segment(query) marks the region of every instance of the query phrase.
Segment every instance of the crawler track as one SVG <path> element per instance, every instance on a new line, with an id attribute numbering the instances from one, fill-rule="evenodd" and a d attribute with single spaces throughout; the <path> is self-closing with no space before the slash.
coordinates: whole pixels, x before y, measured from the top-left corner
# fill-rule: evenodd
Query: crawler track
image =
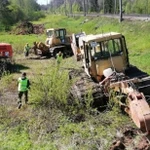
<path id="1" fill-rule="evenodd" d="M 85 104 L 87 100 L 88 101 L 90 96 L 92 96 L 91 99 L 92 97 L 92 101 L 91 103 L 92 107 L 94 107 L 101 108 L 101 109 L 105 107 L 106 109 L 107 99 L 105 95 L 104 95 L 102 91 L 102 87 L 97 83 L 95 82 L 89 77 L 81 70 L 72 70 L 69 74 L 69 75 L 71 79 L 77 77 L 77 78 L 70 91 L 71 95 L 72 98 L 77 99 L 82 103 Z"/>

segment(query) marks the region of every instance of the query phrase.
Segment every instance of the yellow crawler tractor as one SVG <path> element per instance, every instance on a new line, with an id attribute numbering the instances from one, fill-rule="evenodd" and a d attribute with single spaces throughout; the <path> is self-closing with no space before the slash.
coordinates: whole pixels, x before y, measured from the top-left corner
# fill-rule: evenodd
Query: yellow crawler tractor
<path id="1" fill-rule="evenodd" d="M 71 51 L 71 46 L 70 37 L 71 36 L 67 35 L 66 30 L 65 28 L 60 28 L 54 29 L 56 28 L 49 28 L 51 29 L 47 29 L 46 32 L 47 37 L 45 43 L 41 42 L 34 42 L 34 44 L 33 48 L 36 55 L 46 56 L 51 57 L 56 57 L 56 54 L 60 51 L 62 52 L 64 57 L 72 56 L 73 54 L 72 49 Z"/>
<path id="2" fill-rule="evenodd" d="M 64 55 L 65 56 L 72 56 L 73 54 L 72 50 L 71 49 L 71 44 L 70 37 L 71 36 L 67 35 L 66 29 L 64 28 L 60 28 L 54 29 L 56 28 L 51 28 L 46 30 L 47 38 L 45 42 L 46 46 L 50 47 L 49 48 L 50 54 L 55 57 L 58 52 L 61 51 Z"/>
<path id="3" fill-rule="evenodd" d="M 145 132 L 150 133 L 150 108 L 148 102 L 150 98 L 150 78 L 148 74 L 138 69 L 137 67 L 133 66 L 129 63 L 128 52 L 126 45 L 126 42 L 125 38 L 122 34 L 114 32 L 107 33 L 94 35 L 85 36 L 82 38 L 83 42 L 83 62 L 84 70 L 75 74 L 79 77 L 78 78 L 71 88 L 70 92 L 72 97 L 77 99 L 81 102 L 86 103 L 85 100 L 90 90 L 93 97 L 93 101 L 92 106 L 96 107 L 100 110 L 106 107 L 110 100 L 111 99 L 116 100 L 120 105 L 123 110 L 128 113 L 138 127 Z M 75 76 L 74 69 L 68 73 L 71 79 Z"/>

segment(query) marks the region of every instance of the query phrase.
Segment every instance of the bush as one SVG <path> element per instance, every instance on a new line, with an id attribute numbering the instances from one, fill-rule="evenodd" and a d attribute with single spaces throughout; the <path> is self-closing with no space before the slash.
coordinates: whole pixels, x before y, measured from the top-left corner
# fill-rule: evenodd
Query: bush
<path id="1" fill-rule="evenodd" d="M 62 66 L 57 66 L 55 63 L 54 65 L 50 65 L 45 71 L 46 73 L 41 75 L 37 75 L 32 86 L 31 91 L 31 102 L 32 102 L 38 105 L 42 105 L 44 106 L 49 105 L 53 107 L 60 107 L 67 103 L 67 100 L 70 82 L 68 79 L 68 75 L 67 71 L 61 70 L 60 67 Z"/>

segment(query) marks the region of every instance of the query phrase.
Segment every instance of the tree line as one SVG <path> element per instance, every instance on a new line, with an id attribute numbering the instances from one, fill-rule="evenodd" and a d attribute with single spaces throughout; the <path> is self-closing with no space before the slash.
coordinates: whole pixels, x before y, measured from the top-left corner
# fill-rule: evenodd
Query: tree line
<path id="1" fill-rule="evenodd" d="M 122 3 L 122 11 L 127 14 L 149 14 L 150 12 L 150 0 L 51 0 L 49 6 L 50 11 L 57 13 L 56 12 L 64 11 L 64 13 L 69 13 L 82 12 L 87 13 L 94 12 L 106 14 L 107 13 L 112 14 L 116 14 L 120 13 L 120 3 Z"/>
<path id="2" fill-rule="evenodd" d="M 9 30 L 12 25 L 21 21 L 37 20 L 39 18 L 44 16 L 44 14 L 42 13 L 40 5 L 35 1 L 37 0 L 0 0 L 0 30 Z"/>
<path id="3" fill-rule="evenodd" d="M 0 0 L 0 31 L 4 30 L 8 30 L 12 27 L 11 26 L 21 21 L 30 21 L 37 20 L 42 17 L 44 17 L 44 12 L 40 10 L 49 10 L 50 13 L 58 13 L 67 15 L 69 14 L 78 13 L 82 12 L 85 15 L 89 13 L 94 12 L 104 14 L 117 14 L 121 13 L 130 14 L 149 14 L 150 12 L 150 0 L 98 0 L 50 0 L 48 4 L 44 6 L 42 4 L 42 6 L 37 3 L 37 0 Z"/>

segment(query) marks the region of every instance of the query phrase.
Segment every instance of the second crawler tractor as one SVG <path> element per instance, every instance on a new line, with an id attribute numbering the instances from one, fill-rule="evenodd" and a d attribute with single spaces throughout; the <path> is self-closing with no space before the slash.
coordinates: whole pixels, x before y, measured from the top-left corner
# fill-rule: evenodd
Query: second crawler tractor
<path id="1" fill-rule="evenodd" d="M 72 97 L 77 99 L 82 102 L 84 101 L 87 94 L 90 89 L 93 97 L 93 105 L 99 108 L 106 105 L 110 98 L 114 98 L 118 96 L 123 98 L 118 100 L 118 102 L 123 109 L 128 113 L 138 127 L 145 132 L 149 133 L 150 129 L 150 109 L 147 101 L 150 96 L 150 78 L 148 74 L 143 72 L 136 67 L 131 65 L 129 62 L 128 51 L 125 38 L 122 34 L 114 32 L 110 32 L 108 33 L 85 36 L 82 38 L 83 46 L 82 52 L 83 56 L 83 62 L 84 70 L 78 74 L 78 79 L 72 87 L 70 92 Z M 74 73 L 72 70 L 70 73 L 70 78 L 73 78 Z"/>

